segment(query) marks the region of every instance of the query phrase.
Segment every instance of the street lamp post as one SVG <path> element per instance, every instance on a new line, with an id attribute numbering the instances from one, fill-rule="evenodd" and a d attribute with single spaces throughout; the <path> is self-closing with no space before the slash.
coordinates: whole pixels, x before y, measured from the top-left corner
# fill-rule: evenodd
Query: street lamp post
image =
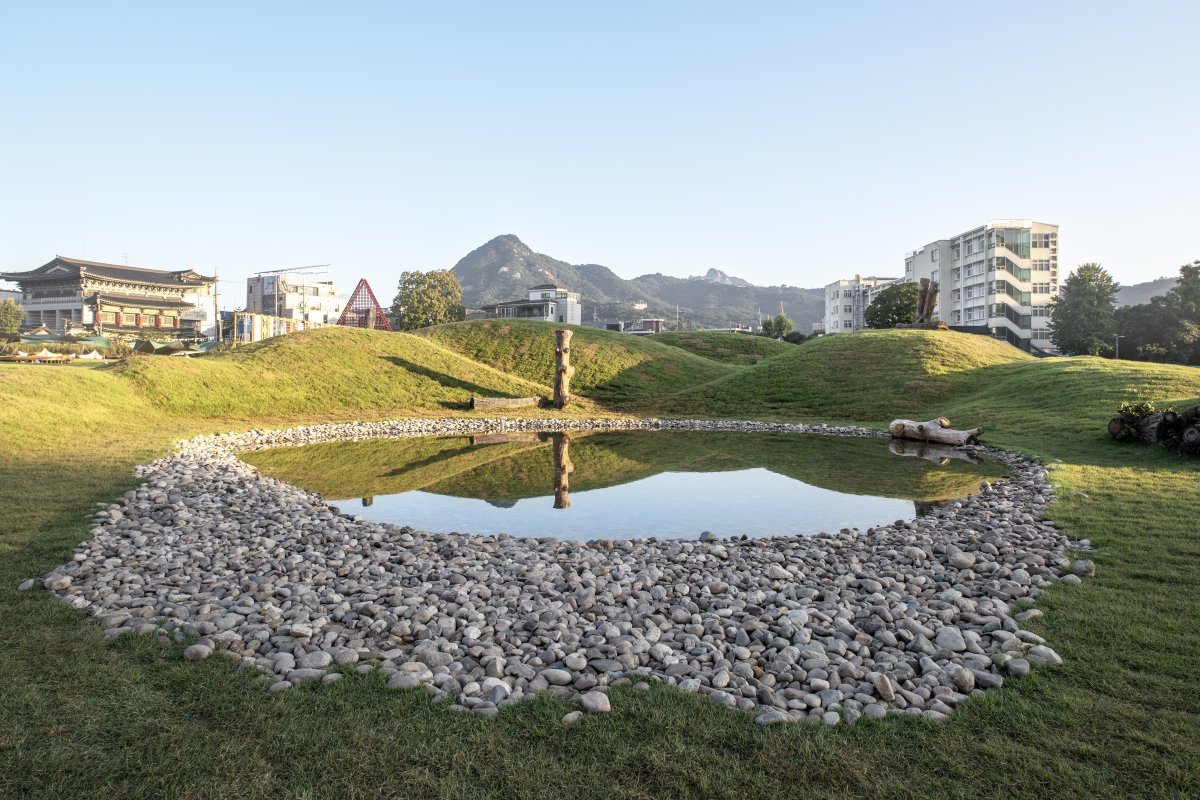
<path id="1" fill-rule="evenodd" d="M 1125 338 L 1119 334 L 1114 334 L 1114 360 L 1119 360 L 1119 342 L 1120 338 Z"/>

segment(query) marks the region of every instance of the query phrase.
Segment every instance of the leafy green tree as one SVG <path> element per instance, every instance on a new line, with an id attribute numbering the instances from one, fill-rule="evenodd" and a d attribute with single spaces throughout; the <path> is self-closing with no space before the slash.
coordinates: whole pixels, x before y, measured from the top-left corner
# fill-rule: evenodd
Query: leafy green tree
<path id="1" fill-rule="evenodd" d="M 1110 274 L 1097 263 L 1088 263 L 1080 266 L 1069 276 L 1061 288 L 1059 296 L 1050 303 L 1052 324 L 1050 338 L 1061 353 L 1069 355 L 1095 355 L 1111 349 L 1116 328 L 1113 296 L 1120 287 Z"/>
<path id="2" fill-rule="evenodd" d="M 800 344 L 806 341 L 809 337 L 798 331 L 794 330 L 783 337 L 783 341 L 794 344 Z"/>
<path id="3" fill-rule="evenodd" d="M 916 317 L 916 303 L 919 292 L 919 284 L 912 282 L 894 283 L 882 290 L 864 312 L 864 320 L 868 328 L 879 329 L 893 328 L 898 324 L 912 324 Z"/>
<path id="4" fill-rule="evenodd" d="M 1200 261 L 1180 268 L 1180 280 L 1176 287 L 1164 296 L 1152 298 L 1148 303 L 1116 309 L 1115 316 L 1117 329 L 1121 336 L 1121 354 L 1124 358 L 1200 365 Z"/>
<path id="5" fill-rule="evenodd" d="M 781 339 L 785 337 L 795 329 L 794 323 L 784 314 L 782 313 L 773 318 L 769 318 L 763 321 L 761 335 L 777 339 Z"/>
<path id="6" fill-rule="evenodd" d="M 429 272 L 407 271 L 402 273 L 398 288 L 391 310 L 397 319 L 399 330 L 411 330 L 464 319 L 465 309 L 461 302 L 462 296 L 461 285 L 450 270 L 434 270 Z"/>
<path id="7" fill-rule="evenodd" d="M 0 334 L 4 334 L 17 333 L 24 320 L 25 314 L 24 308 L 11 299 L 6 299 L 0 302 Z"/>
<path id="8" fill-rule="evenodd" d="M 1180 278 L 1178 284 L 1166 294 L 1167 303 L 1174 308 L 1184 320 L 1195 323 L 1200 324 L 1200 259 L 1189 265 L 1183 265 L 1180 269 Z"/>
<path id="9" fill-rule="evenodd" d="M 1166 343 L 1171 340 L 1176 321 L 1174 310 L 1167 305 L 1164 297 L 1155 297 L 1148 303 L 1118 308 L 1115 312 L 1116 331 L 1120 334 L 1120 354 L 1123 359 L 1157 361 L 1170 361 L 1170 352 Z"/>

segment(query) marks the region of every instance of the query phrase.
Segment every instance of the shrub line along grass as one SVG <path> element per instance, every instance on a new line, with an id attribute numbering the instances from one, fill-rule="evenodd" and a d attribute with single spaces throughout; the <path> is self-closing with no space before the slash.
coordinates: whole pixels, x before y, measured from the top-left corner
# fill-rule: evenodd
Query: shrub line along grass
<path id="1" fill-rule="evenodd" d="M 185 664 L 178 648 L 141 637 L 106 643 L 95 626 L 44 591 L 17 593 L 19 580 L 48 572 L 87 536 L 92 510 L 135 484 L 130 471 L 192 433 L 317 421 L 460 414 L 471 393 L 522 394 L 545 390 L 542 327 L 511 326 L 505 336 L 470 322 L 413 336 L 325 329 L 194 361 L 148 357 L 117 367 L 66 370 L 0 365 L 0 797 L 240 798 L 519 797 L 537 798 L 780 797 L 1192 797 L 1200 795 L 1200 701 L 1195 666 L 1200 655 L 1199 467 L 1164 452 L 1111 444 L 1102 426 L 1118 402 L 1137 398 L 1181 406 L 1200 399 L 1200 369 L 1088 359 L 1034 360 L 979 336 L 901 332 L 824 337 L 740 368 L 642 339 L 594 331 L 577 334 L 592 363 L 579 382 L 584 399 L 573 414 L 623 413 L 836 421 L 882 427 L 890 418 L 947 415 L 960 424 L 983 424 L 987 441 L 1049 459 L 1059 498 L 1050 513 L 1067 535 L 1094 541 L 1099 574 L 1078 587 L 1056 586 L 1037 603 L 1046 616 L 1029 624 L 1067 660 L 967 702 L 943 725 L 898 717 L 831 729 L 793 725 L 760 730 L 741 714 L 662 686 L 645 695 L 615 689 L 612 713 L 563 729 L 564 702 L 544 696 L 485 721 L 430 705 L 422 693 L 388 693 L 380 676 L 350 675 L 332 686 L 306 685 L 275 697 L 224 658 Z"/>

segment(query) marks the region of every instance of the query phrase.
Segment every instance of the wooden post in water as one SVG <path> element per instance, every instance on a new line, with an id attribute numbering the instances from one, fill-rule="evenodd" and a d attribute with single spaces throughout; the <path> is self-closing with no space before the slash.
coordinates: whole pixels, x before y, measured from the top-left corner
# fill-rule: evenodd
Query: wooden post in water
<path id="1" fill-rule="evenodd" d="M 570 402 L 569 386 L 571 377 L 575 370 L 570 364 L 570 343 L 573 331 L 567 330 L 557 330 L 556 361 L 556 367 L 554 387 L 554 406 L 560 409 L 565 408 Z"/>
<path id="2" fill-rule="evenodd" d="M 566 433 L 553 433 L 553 446 L 555 477 L 555 486 L 554 490 L 555 498 L 554 509 L 565 509 L 570 507 L 569 492 L 569 475 L 574 468 L 569 456 L 570 435 Z"/>

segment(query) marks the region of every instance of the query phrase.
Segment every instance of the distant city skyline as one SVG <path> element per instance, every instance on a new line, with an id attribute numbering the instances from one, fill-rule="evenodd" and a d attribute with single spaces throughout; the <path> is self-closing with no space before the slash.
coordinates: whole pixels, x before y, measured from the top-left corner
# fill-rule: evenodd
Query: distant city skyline
<path id="1" fill-rule="evenodd" d="M 0 69 L 5 74 L 6 124 L 0 128 L 0 269 L 29 270 L 57 256 L 220 274 L 225 308 L 255 271 L 324 263 L 344 294 L 365 276 L 382 300 L 392 296 L 400 271 L 446 268 L 496 235 L 514 233 L 533 249 L 569 263 L 601 263 L 625 278 L 655 272 L 684 277 L 715 268 L 756 283 L 816 288 L 849 274 L 901 275 L 904 253 L 984 219 L 1025 218 L 1060 225 L 1062 277 L 1082 262 L 1098 261 L 1126 286 L 1168 275 L 1200 256 L 1195 236 L 1200 165 L 1193 142 L 1198 116 L 1191 38 L 1200 20 L 1200 6 L 1182 3 L 1120 4 L 1093 3 L 823 7 L 782 4 L 743 8 L 697 3 L 427 7 L 395 5 L 211 4 L 196 6 L 13 3 L 0 9 Z"/>

